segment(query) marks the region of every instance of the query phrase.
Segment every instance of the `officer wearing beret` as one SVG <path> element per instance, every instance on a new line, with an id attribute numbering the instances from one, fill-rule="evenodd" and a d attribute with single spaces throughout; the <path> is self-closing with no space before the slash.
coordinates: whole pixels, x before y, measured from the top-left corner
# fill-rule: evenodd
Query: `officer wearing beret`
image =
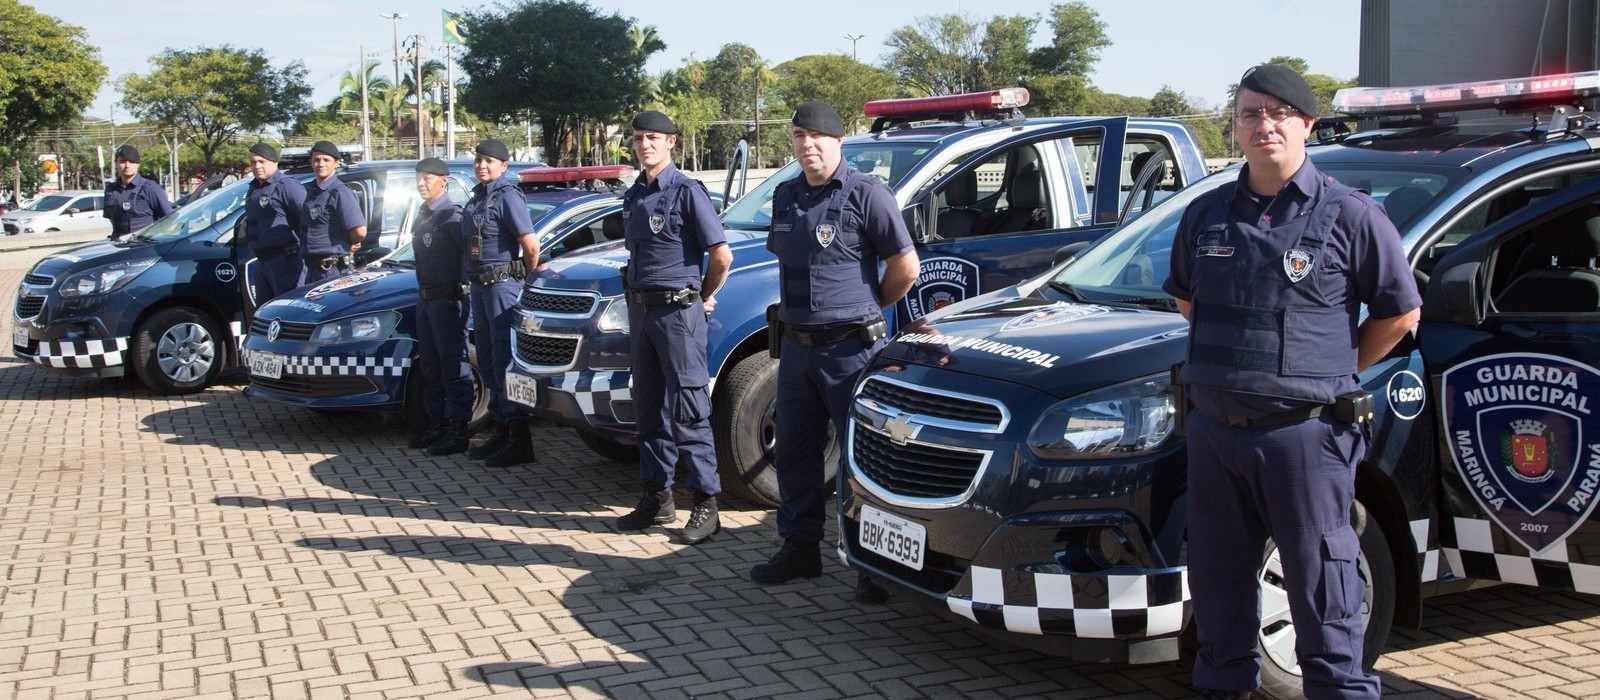
<path id="1" fill-rule="evenodd" d="M 249 148 L 250 169 L 255 178 L 250 182 L 246 202 L 246 240 L 256 259 L 253 300 L 258 306 L 300 285 L 305 273 L 305 265 L 300 255 L 301 237 L 304 231 L 303 216 L 306 193 L 304 185 L 278 171 L 279 154 L 273 147 L 265 143 L 256 143 Z"/>
<path id="2" fill-rule="evenodd" d="M 305 228 L 301 244 L 301 254 L 306 268 L 304 284 L 312 284 L 348 273 L 353 267 L 352 254 L 359 249 L 366 235 L 366 217 L 355 195 L 337 176 L 341 155 L 336 145 L 327 141 L 318 141 L 312 146 L 310 160 L 315 180 L 307 189 L 302 218 Z"/>
<path id="3" fill-rule="evenodd" d="M 464 249 L 466 243 L 461 234 L 462 207 L 452 202 L 446 192 L 450 177 L 448 166 L 439 158 L 427 158 L 416 163 L 417 189 L 424 201 L 413 236 L 419 299 L 416 319 L 419 365 L 432 427 L 409 440 L 408 445 L 435 455 L 450 455 L 466 450 L 474 396 L 466 337 L 468 314 Z"/>
<path id="4" fill-rule="evenodd" d="M 478 181 L 466 206 L 461 226 L 467 248 L 465 252 L 474 322 L 474 344 L 490 401 L 491 435 L 488 440 L 467 450 L 470 458 L 484 460 L 486 466 L 503 468 L 532 461 L 533 455 L 527 421 L 505 395 L 505 371 L 511 360 L 511 332 L 522 278 L 537 269 L 539 252 L 526 202 L 515 183 L 503 178 L 511 155 L 505 143 L 492 139 L 481 142 L 475 150 L 474 173 Z"/>
<path id="5" fill-rule="evenodd" d="M 708 539 L 721 528 L 715 497 L 720 491 L 710 420 L 709 375 L 707 365 L 707 316 L 715 308 L 715 293 L 725 278 L 732 259 L 717 213 L 703 185 L 679 172 L 670 156 L 676 141 L 676 125 L 663 113 L 652 110 L 639 113 L 632 121 L 632 147 L 643 172 L 624 195 L 624 233 L 630 261 L 624 272 L 631 334 L 632 386 L 639 439 L 643 495 L 636 509 L 618 519 L 619 530 L 638 530 L 677 519 L 672 489 L 676 466 L 684 464 L 695 504 L 680 538 L 691 545 Z M 703 276 L 700 261 L 710 255 Z"/>
<path id="6" fill-rule="evenodd" d="M 768 562 L 752 568 L 751 579 L 766 584 L 819 576 L 827 490 L 823 460 L 831 422 L 838 440 L 844 440 L 852 388 L 887 333 L 881 312 L 907 293 L 919 270 L 919 260 L 892 192 L 878 179 L 864 175 L 842 161 L 841 140 L 845 131 L 840 115 L 828 104 L 814 101 L 802 103 L 792 116 L 793 149 L 803 173 L 774 189 L 772 227 L 766 243 L 779 262 L 780 303 L 776 314 L 783 325 L 776 404 L 776 440 L 774 456 L 781 501 L 776 520 L 784 545 Z M 858 581 L 857 599 L 870 602 L 881 601 L 884 593 L 864 577 Z"/>
<path id="7" fill-rule="evenodd" d="M 1359 539 L 1350 522 L 1356 466 L 1364 456 L 1367 439 L 1360 424 L 1370 407 L 1356 374 L 1380 359 L 1417 323 L 1421 301 L 1397 233 L 1380 206 L 1366 195 L 1319 172 L 1306 156 L 1305 142 L 1314 125 L 1317 101 L 1304 80 L 1293 70 L 1265 64 L 1247 71 L 1240 81 L 1234 118 L 1237 140 L 1247 160 L 1236 181 L 1196 199 L 1184 213 L 1171 255 L 1171 276 L 1164 286 L 1191 324 L 1188 357 L 1181 374 L 1193 407 L 1188 419 L 1188 568 L 1199 640 L 1193 681 L 1206 697 L 1244 698 L 1259 685 L 1259 586 L 1256 576 L 1269 536 L 1277 545 L 1297 639 L 1296 649 L 1308 698 L 1376 698 L 1381 684 L 1363 666 L 1362 580 L 1358 570 Z M 1358 326 L 1361 304 L 1367 305 L 1368 318 Z"/>
<path id="8" fill-rule="evenodd" d="M 104 195 L 103 216 L 112 222 L 111 239 L 116 240 L 145 227 L 170 213 L 173 209 L 164 190 L 157 182 L 142 177 L 139 173 L 140 153 L 134 146 L 125 144 L 115 151 L 114 162 L 117 176 L 107 185 Z"/>

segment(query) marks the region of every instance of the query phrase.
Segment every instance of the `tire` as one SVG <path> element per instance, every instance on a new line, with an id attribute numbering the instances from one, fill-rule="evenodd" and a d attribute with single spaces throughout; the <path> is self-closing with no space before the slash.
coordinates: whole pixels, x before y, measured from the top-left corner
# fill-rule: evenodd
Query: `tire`
<path id="1" fill-rule="evenodd" d="M 638 465 L 639 461 L 639 450 L 637 446 L 627 445 L 596 435 L 581 430 L 576 432 L 581 441 L 596 454 L 605 459 L 620 463 Z"/>
<path id="2" fill-rule="evenodd" d="M 713 401 L 712 425 L 723 491 L 753 503 L 775 508 L 781 504 L 777 476 L 773 463 L 773 448 L 776 434 L 775 405 L 779 362 L 763 351 L 744 358 L 735 365 L 724 382 L 719 382 Z M 824 468 L 828 492 L 832 492 L 839 460 L 839 448 L 830 428 L 829 445 L 824 454 Z"/>
<path id="3" fill-rule="evenodd" d="M 405 386 L 405 396 L 401 411 L 402 419 L 408 429 L 415 434 L 427 430 L 430 423 L 426 402 L 426 396 L 418 358 L 413 357 L 407 372 Z M 468 427 L 469 432 L 477 432 L 489 419 L 488 405 L 489 397 L 484 388 L 484 379 L 477 364 L 475 352 L 469 344 L 469 360 L 473 390 L 472 412 Z"/>
<path id="4" fill-rule="evenodd" d="M 1269 540 L 1258 579 L 1261 585 L 1262 628 L 1258 635 L 1258 650 L 1261 660 L 1261 690 L 1266 696 L 1282 700 L 1299 700 L 1305 697 L 1302 678 L 1294 650 L 1295 634 L 1282 590 L 1281 567 L 1276 546 Z M 1366 585 L 1363 593 L 1364 651 L 1363 668 L 1370 671 L 1383 651 L 1392 627 L 1395 603 L 1396 577 L 1391 550 L 1380 524 L 1369 516 L 1364 506 L 1358 502 L 1354 504 L 1351 521 L 1360 541 L 1361 553 L 1358 565 Z"/>
<path id="5" fill-rule="evenodd" d="M 140 381 L 157 393 L 168 395 L 186 394 L 202 391 L 219 378 L 226 360 L 226 338 L 209 315 L 188 307 L 174 307 L 159 311 L 142 323 L 135 332 L 130 360 Z"/>

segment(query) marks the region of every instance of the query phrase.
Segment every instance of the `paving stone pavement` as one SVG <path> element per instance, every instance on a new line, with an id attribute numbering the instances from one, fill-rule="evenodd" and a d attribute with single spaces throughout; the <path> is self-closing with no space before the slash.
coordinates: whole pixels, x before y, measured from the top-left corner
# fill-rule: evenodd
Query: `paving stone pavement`
<path id="1" fill-rule="evenodd" d="M 674 544 L 659 527 L 642 534 L 616 534 L 610 521 L 631 506 L 634 480 L 630 467 L 598 459 L 565 429 L 537 428 L 538 464 L 494 472 L 463 459 L 426 457 L 405 448 L 398 422 L 365 414 L 320 414 L 246 398 L 240 379 L 186 398 L 155 396 L 132 381 L 65 378 L 19 362 L 5 353 L 0 366 L 0 580 L 0 698 L 470 698 L 480 697 L 825 698 L 1186 698 L 1189 661 L 1138 667 L 1077 664 L 1005 645 L 901 601 L 869 607 L 849 600 L 853 576 L 832 559 L 818 580 L 771 587 L 750 584 L 745 573 L 776 548 L 771 513 L 736 503 L 724 504 L 725 532 L 698 548 Z M 1424 630 L 1397 630 L 1380 668 L 1390 698 L 1576 698 L 1600 696 L 1600 611 L 1596 598 L 1506 586 L 1432 600 Z M 3 270 L 0 285 L 8 310 L 22 270 Z M 0 315 L 0 338 L 10 337 L 10 311 Z"/>

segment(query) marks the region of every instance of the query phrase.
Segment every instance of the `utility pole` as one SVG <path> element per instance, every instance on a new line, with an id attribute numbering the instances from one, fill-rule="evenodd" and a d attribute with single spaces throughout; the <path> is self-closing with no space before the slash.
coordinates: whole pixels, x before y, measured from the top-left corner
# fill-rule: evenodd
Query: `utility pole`
<path id="1" fill-rule="evenodd" d="M 454 115 L 455 97 L 455 87 L 453 77 L 453 45 L 446 43 L 445 48 L 447 75 L 446 83 L 442 91 L 445 108 L 445 158 L 454 157 L 456 152 Z"/>
<path id="2" fill-rule="evenodd" d="M 423 119 L 424 115 L 424 98 L 422 88 L 421 68 L 422 62 L 422 48 L 423 36 L 414 34 L 411 38 L 412 45 L 410 55 L 414 64 L 414 91 L 416 102 L 416 124 L 418 148 L 418 160 L 425 158 L 426 138 Z"/>
<path id="3" fill-rule="evenodd" d="M 852 59 L 858 61 L 856 50 L 856 42 L 866 35 L 854 34 L 845 34 L 844 38 L 852 42 Z"/>
<path id="4" fill-rule="evenodd" d="M 366 56 L 364 44 L 360 48 L 360 55 L 357 69 L 360 86 L 362 105 L 362 131 L 363 159 L 374 159 L 371 148 L 370 113 L 368 86 L 369 80 L 368 69 L 365 64 Z"/>
<path id="5" fill-rule="evenodd" d="M 380 17 L 390 19 L 392 23 L 393 37 L 394 63 L 394 88 L 398 90 L 401 82 L 400 75 L 400 65 L 401 61 L 399 49 L 398 34 L 398 30 L 397 26 L 398 20 L 408 16 L 407 13 L 379 13 Z"/>

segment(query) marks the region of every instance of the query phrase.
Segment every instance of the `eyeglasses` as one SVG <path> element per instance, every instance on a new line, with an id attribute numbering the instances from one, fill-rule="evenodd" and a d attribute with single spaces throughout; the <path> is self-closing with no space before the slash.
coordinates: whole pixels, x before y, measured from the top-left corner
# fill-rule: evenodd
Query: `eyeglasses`
<path id="1" fill-rule="evenodd" d="M 1263 120 L 1272 125 L 1280 124 L 1290 117 L 1301 113 L 1296 108 L 1286 105 L 1276 105 L 1260 108 L 1240 110 L 1234 116 L 1236 123 L 1245 128 L 1253 128 L 1259 126 Z"/>

